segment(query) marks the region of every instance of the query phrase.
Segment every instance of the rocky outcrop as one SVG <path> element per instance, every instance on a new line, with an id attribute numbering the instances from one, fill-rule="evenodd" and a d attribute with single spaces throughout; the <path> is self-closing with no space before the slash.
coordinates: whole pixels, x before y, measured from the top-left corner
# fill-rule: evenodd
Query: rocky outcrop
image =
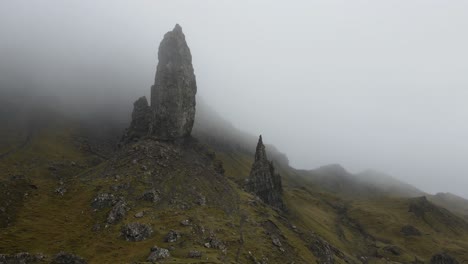
<path id="1" fill-rule="evenodd" d="M 192 63 L 192 59 L 190 50 L 187 44 L 181 27 L 177 24 L 173 30 L 166 33 L 160 44 L 158 54 L 159 62 L 157 67 L 154 85 L 151 88 L 151 105 L 149 105 L 146 97 L 139 98 L 134 104 L 134 109 L 132 115 L 132 121 L 121 142 L 129 142 L 148 135 L 161 140 L 173 140 L 190 136 L 194 122 L 196 101 L 195 96 L 197 91 L 196 80 Z"/>
<path id="2" fill-rule="evenodd" d="M 110 212 L 107 218 L 107 223 L 112 224 L 114 224 L 118 222 L 124 218 L 126 214 L 127 209 L 128 209 L 126 204 L 125 201 L 121 200 L 116 204 L 114 206 Z"/>
<path id="3" fill-rule="evenodd" d="M 284 205 L 282 199 L 282 187 L 281 176 L 275 172 L 273 164 L 268 160 L 263 142 L 260 135 L 255 154 L 255 159 L 246 185 L 246 189 L 251 192 L 258 196 L 262 201 L 276 208 L 283 209 Z"/>
<path id="4" fill-rule="evenodd" d="M 154 112 L 153 129 L 152 134 L 156 137 L 162 139 L 174 139 L 189 136 L 193 127 L 195 115 L 195 96 L 197 91 L 196 80 L 192 63 L 192 57 L 181 27 L 177 24 L 173 30 L 165 34 L 164 38 L 160 44 L 158 55 L 159 61 L 156 73 L 155 82 L 151 89 L 151 106 Z"/>
<path id="5" fill-rule="evenodd" d="M 132 141 L 147 135 L 151 132 L 151 127 L 152 123 L 151 120 L 152 116 L 152 112 L 147 100 L 145 96 L 138 98 L 138 100 L 134 102 L 134 108 L 132 114 L 132 120 L 130 126 L 127 130 L 124 136 L 123 141 Z"/>
<path id="6" fill-rule="evenodd" d="M 47 257 L 42 254 L 31 254 L 27 252 L 23 252 L 15 254 L 12 255 L 0 254 L 0 264 L 30 264 L 40 263 L 44 262 L 42 261 Z"/>
<path id="7" fill-rule="evenodd" d="M 430 264 L 457 264 L 459 263 L 456 259 L 449 255 L 445 253 L 441 253 L 433 256 L 432 257 L 430 261 Z"/>
<path id="8" fill-rule="evenodd" d="M 168 249 L 162 248 L 156 246 L 152 248 L 151 247 L 151 252 L 148 258 L 147 257 L 147 261 L 154 263 L 167 258 L 170 257 L 170 254 Z"/>
<path id="9" fill-rule="evenodd" d="M 132 223 L 130 223 L 123 226 L 121 232 L 121 233 L 125 240 L 130 241 L 136 242 L 144 240 L 150 237 L 153 232 L 152 228 L 149 225 L 136 222 Z"/>
<path id="10" fill-rule="evenodd" d="M 164 241 L 166 242 L 173 243 L 171 242 L 176 242 L 181 236 L 179 232 L 174 230 L 170 230 L 166 236 L 165 235 Z"/>
<path id="11" fill-rule="evenodd" d="M 76 255 L 64 252 L 61 252 L 57 254 L 52 261 L 51 264 L 85 264 L 88 262 L 82 258 Z"/>
<path id="12" fill-rule="evenodd" d="M 420 231 L 416 228 L 414 226 L 408 225 L 406 225 L 402 227 L 400 232 L 404 235 L 407 236 L 420 236 L 422 235 Z"/>
<path id="13" fill-rule="evenodd" d="M 110 207 L 116 204 L 118 200 L 117 199 L 113 194 L 109 193 L 99 193 L 98 196 L 94 198 L 91 204 L 91 206 L 95 209 L 101 209 L 105 208 Z"/>

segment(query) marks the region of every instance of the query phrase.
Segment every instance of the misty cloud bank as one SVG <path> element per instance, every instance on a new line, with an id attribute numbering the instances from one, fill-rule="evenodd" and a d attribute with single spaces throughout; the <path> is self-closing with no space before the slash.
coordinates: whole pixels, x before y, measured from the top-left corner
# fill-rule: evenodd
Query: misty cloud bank
<path id="1" fill-rule="evenodd" d="M 300 1 L 293 4 L 267 1 L 196 1 L 31 1 L 20 0 L 0 2 L 0 81 L 3 99 L 7 97 L 20 105 L 26 102 L 39 102 L 82 115 L 105 114 L 128 120 L 133 101 L 143 94 L 148 95 L 157 63 L 157 48 L 163 35 L 177 23 L 182 25 L 192 52 L 200 98 L 236 127 L 252 135 L 263 134 L 265 142 L 273 144 L 288 155 L 291 165 L 300 168 L 312 168 L 331 163 L 339 163 L 354 172 L 372 168 L 385 172 L 429 192 L 448 191 L 468 197 L 468 165 L 468 141 L 464 140 L 468 132 L 467 48 L 468 3 L 461 1 L 321 1 Z M 25 93 L 28 98 L 12 96 Z"/>

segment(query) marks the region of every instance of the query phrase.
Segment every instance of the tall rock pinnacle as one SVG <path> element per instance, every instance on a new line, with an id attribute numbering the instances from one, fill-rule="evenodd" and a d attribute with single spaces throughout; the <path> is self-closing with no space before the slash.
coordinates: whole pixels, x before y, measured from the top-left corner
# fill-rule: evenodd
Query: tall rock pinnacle
<path id="1" fill-rule="evenodd" d="M 196 101 L 195 96 L 197 91 L 196 80 L 193 67 L 191 54 L 181 27 L 177 24 L 173 30 L 166 33 L 160 44 L 158 54 L 159 62 L 157 67 L 154 85 L 151 88 L 150 107 L 146 98 L 142 97 L 135 102 L 132 117 L 132 121 L 130 126 L 126 131 L 121 142 L 129 142 L 147 136 L 152 136 L 157 139 L 166 140 L 172 140 L 190 136 L 194 122 Z"/>
<path id="2" fill-rule="evenodd" d="M 283 209 L 284 205 L 282 199 L 282 187 L 281 176 L 278 174 L 276 174 L 272 162 L 268 161 L 266 153 L 265 147 L 262 140 L 262 136 L 260 136 L 256 149 L 255 158 L 246 187 L 247 190 L 255 194 L 266 203 L 276 208 Z"/>
<path id="3" fill-rule="evenodd" d="M 190 50 L 187 44 L 181 27 L 177 24 L 174 29 L 166 34 L 160 44 L 158 54 L 159 62 L 157 68 L 154 84 L 151 89 L 151 107 L 153 111 L 152 129 L 151 134 L 157 138 L 162 139 L 175 139 L 185 137 L 190 135 L 194 123 L 196 102 L 195 97 L 197 91 L 196 80 L 192 63 L 192 59 Z"/>

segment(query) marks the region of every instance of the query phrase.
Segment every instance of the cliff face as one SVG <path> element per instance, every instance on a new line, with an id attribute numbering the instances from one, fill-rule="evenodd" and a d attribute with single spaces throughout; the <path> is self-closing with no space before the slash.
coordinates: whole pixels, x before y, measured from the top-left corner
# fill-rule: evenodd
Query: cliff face
<path id="1" fill-rule="evenodd" d="M 197 91 L 196 80 L 193 67 L 191 54 L 181 27 L 177 24 L 173 30 L 166 33 L 160 45 L 158 55 L 159 60 L 154 84 L 151 90 L 151 107 L 153 110 L 153 128 L 152 135 L 161 139 L 174 139 L 189 136 L 193 127 L 195 115 L 195 96 Z"/>
<path id="2" fill-rule="evenodd" d="M 146 136 L 151 136 L 158 139 L 165 140 L 173 140 L 190 136 L 194 122 L 196 101 L 195 96 L 197 91 L 196 80 L 193 67 L 191 54 L 181 27 L 177 24 L 174 29 L 166 34 L 160 44 L 158 55 L 159 61 L 156 72 L 155 82 L 151 89 L 151 107 L 144 96 L 134 103 L 134 108 L 132 116 L 132 122 L 124 137 L 124 141 L 134 140 Z"/>
<path id="3" fill-rule="evenodd" d="M 260 135 L 256 150 L 255 158 L 246 187 L 248 191 L 253 193 L 258 196 L 261 200 L 270 205 L 279 209 L 283 209 L 284 205 L 282 199 L 282 194 L 283 190 L 282 187 L 281 176 L 275 172 L 273 164 L 268 160 L 263 142 Z"/>

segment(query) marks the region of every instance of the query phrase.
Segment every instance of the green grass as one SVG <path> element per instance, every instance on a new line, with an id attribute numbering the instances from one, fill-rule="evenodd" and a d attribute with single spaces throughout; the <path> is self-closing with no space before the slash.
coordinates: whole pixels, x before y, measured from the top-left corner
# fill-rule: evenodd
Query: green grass
<path id="1" fill-rule="evenodd" d="M 141 165 L 154 163 L 158 158 L 144 156 L 134 165 L 132 155 L 124 153 L 114 160 L 104 161 L 85 151 L 75 139 L 76 127 L 72 124 L 61 122 L 36 131 L 28 145 L 0 161 L 0 180 L 6 182 L 13 175 L 25 175 L 38 189 L 30 189 L 28 182 L 10 190 L 18 194 L 14 200 L 16 210 L 14 225 L 0 229 L 0 253 L 37 252 L 53 255 L 63 250 L 80 255 L 92 263 L 122 263 L 145 262 L 152 246 L 171 247 L 162 240 L 169 230 L 174 229 L 182 232 L 182 238 L 173 244 L 175 248 L 165 263 L 252 263 L 250 252 L 258 260 L 268 258 L 270 263 L 286 263 L 291 260 L 297 263 L 316 263 L 317 258 L 310 250 L 310 237 L 314 235 L 321 237 L 353 261 L 358 262 L 358 256 L 373 251 L 383 258 L 369 258 L 369 263 L 383 263 L 384 259 L 399 262 L 411 262 L 415 257 L 427 261 L 436 252 L 446 250 L 461 261 L 468 258 L 468 231 L 463 228 L 447 226 L 447 218 L 429 214 L 425 222 L 408 212 L 409 199 L 382 197 L 378 199 L 344 198 L 323 191 L 298 177 L 290 168 L 277 167 L 277 171 L 283 175 L 284 199 L 288 209 L 288 213 L 279 213 L 261 203 L 254 203 L 255 197 L 243 191 L 243 184 L 250 171 L 253 156 L 243 153 L 216 153 L 216 158 L 222 160 L 225 171 L 225 178 L 216 178 L 206 148 L 187 153 L 171 161 L 168 167 L 152 174 L 142 169 Z M 91 230 L 97 222 L 103 226 L 110 208 L 95 212 L 89 204 L 98 193 L 111 191 L 113 185 L 127 183 L 132 187 L 113 193 L 126 197 L 131 209 L 120 223 L 111 225 L 97 232 Z M 152 225 L 154 232 L 150 239 L 140 242 L 127 242 L 119 236 L 121 225 L 136 221 Z M 136 199 L 145 191 L 152 188 L 160 190 L 164 196 L 162 201 L 156 205 Z M 206 248 L 202 245 L 211 234 L 225 242 L 227 251 Z M 404 237 L 399 231 L 404 224 L 415 225 L 424 235 L 420 237 Z M 384 251 L 384 246 L 395 245 L 402 249 L 403 255 L 396 256 Z M 203 259 L 196 260 L 186 258 L 190 249 L 203 251 Z M 62 178 L 68 191 L 61 197 L 54 192 Z M 285 252 L 281 252 L 272 242 L 271 235 L 280 236 Z M 206 197 L 207 205 L 201 206 L 194 203 L 199 193 Z M 139 211 L 146 211 L 145 216 L 139 220 L 132 216 Z M 181 226 L 180 221 L 190 219 L 192 226 Z M 169 199 L 175 195 L 179 203 L 171 204 Z M 56 172 L 49 169 L 51 165 L 58 167 Z M 336 263 L 343 263 L 343 259 L 336 257 Z M 188 204 L 188 208 L 180 208 L 179 204 Z M 115 174 L 121 176 L 116 181 Z"/>

